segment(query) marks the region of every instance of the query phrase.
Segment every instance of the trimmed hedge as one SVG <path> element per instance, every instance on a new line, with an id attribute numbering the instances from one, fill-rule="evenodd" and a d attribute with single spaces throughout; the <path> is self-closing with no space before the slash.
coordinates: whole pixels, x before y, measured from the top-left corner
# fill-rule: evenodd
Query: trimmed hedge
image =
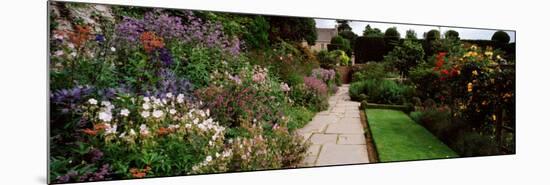
<path id="1" fill-rule="evenodd" d="M 365 37 L 361 36 L 356 39 L 354 49 L 355 59 L 355 63 L 365 63 L 369 61 L 379 61 L 383 60 L 383 56 L 387 54 L 389 51 L 386 45 L 384 38 L 374 37 Z"/>
<path id="2" fill-rule="evenodd" d="M 391 50 L 385 39 L 380 37 L 365 37 L 361 36 L 356 39 L 354 47 L 355 63 L 358 64 L 365 63 L 371 61 L 382 61 L 385 55 L 387 55 Z M 515 43 L 503 44 L 495 41 L 489 40 L 461 40 L 461 42 L 466 43 L 474 44 L 484 48 L 485 47 L 490 46 L 496 49 L 500 49 L 506 52 L 507 57 L 511 59 L 515 59 Z M 426 54 L 425 56 L 428 57 L 433 55 L 433 51 L 431 51 L 431 42 L 429 42 L 424 39 L 418 39 L 414 41 L 422 43 L 422 46 Z M 398 44 L 402 44 L 405 39 L 400 39 Z M 330 44 L 328 47 L 331 48 Z"/>

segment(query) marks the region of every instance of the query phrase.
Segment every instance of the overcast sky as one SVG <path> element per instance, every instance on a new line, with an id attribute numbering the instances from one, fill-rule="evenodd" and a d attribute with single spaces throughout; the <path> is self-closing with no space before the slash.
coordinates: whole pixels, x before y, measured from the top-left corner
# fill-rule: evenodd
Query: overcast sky
<path id="1" fill-rule="evenodd" d="M 405 37 L 406 30 L 413 29 L 417 34 L 417 38 L 423 38 L 423 33 L 428 31 L 432 29 L 439 29 L 442 34 L 446 31 L 450 29 L 454 30 L 458 32 L 461 39 L 469 39 L 490 40 L 495 31 L 495 30 L 474 29 L 458 28 L 446 27 L 424 26 L 415 25 L 399 24 L 381 23 L 377 23 L 358 21 L 353 21 L 349 23 L 352 28 L 353 32 L 359 35 L 362 35 L 364 29 L 367 24 L 370 24 L 371 28 L 379 28 L 383 32 L 388 28 L 392 27 L 396 27 L 401 35 L 401 37 Z M 336 24 L 336 21 L 331 19 L 315 19 L 316 23 L 316 27 L 321 28 L 334 28 Z M 506 31 L 510 37 L 510 42 L 515 42 L 515 33 L 511 31 Z"/>

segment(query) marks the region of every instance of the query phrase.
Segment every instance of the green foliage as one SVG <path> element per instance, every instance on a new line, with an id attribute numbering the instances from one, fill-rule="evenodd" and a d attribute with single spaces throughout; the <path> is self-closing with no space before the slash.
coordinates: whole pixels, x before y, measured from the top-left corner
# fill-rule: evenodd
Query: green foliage
<path id="1" fill-rule="evenodd" d="M 500 30 L 496 32 L 495 32 L 492 37 L 491 40 L 501 43 L 505 44 L 510 42 L 510 36 L 505 32 Z"/>
<path id="2" fill-rule="evenodd" d="M 384 38 L 394 41 L 398 41 L 400 38 L 400 34 L 397 29 L 396 27 L 391 27 L 387 29 L 384 34 Z"/>
<path id="3" fill-rule="evenodd" d="M 185 76 L 194 84 L 198 87 L 203 87 L 208 85 L 210 80 L 210 74 L 217 65 L 214 59 L 216 52 L 209 49 L 203 48 L 193 48 L 189 56 L 187 64 L 185 67 Z"/>
<path id="4" fill-rule="evenodd" d="M 379 63 L 373 62 L 360 66 L 362 67 L 355 67 L 352 76 L 352 82 L 363 81 L 369 79 L 381 80 L 382 79 L 388 77 L 388 73 L 390 73 L 386 71 L 386 64 L 384 63 Z"/>
<path id="5" fill-rule="evenodd" d="M 423 48 L 421 44 L 411 40 L 407 39 L 402 45 L 396 47 L 389 53 L 384 57 L 384 61 L 390 64 L 394 68 L 398 69 L 401 74 L 408 76 L 410 69 L 424 62 L 424 52 Z"/>
<path id="6" fill-rule="evenodd" d="M 410 29 L 406 31 L 406 35 L 405 38 L 407 39 L 411 39 L 415 40 L 418 39 L 417 36 L 417 34 L 414 30 Z"/>
<path id="7" fill-rule="evenodd" d="M 285 114 L 288 118 L 289 119 L 288 128 L 291 132 L 297 129 L 301 128 L 311 121 L 311 120 L 315 114 L 315 112 L 306 108 L 301 106 L 296 106 L 298 107 L 289 107 L 285 109 Z"/>
<path id="8" fill-rule="evenodd" d="M 445 32 L 445 39 L 455 39 L 460 40 L 459 33 L 457 31 L 453 30 L 449 30 Z"/>
<path id="9" fill-rule="evenodd" d="M 281 40 L 291 42 L 300 42 L 304 40 L 310 45 L 314 45 L 317 38 L 317 32 L 314 19 L 310 18 L 284 17 L 271 16 L 267 19 L 270 25 L 270 31 L 269 36 L 271 42 L 278 42 Z"/>
<path id="10" fill-rule="evenodd" d="M 364 30 L 363 32 L 363 36 L 366 37 L 380 37 L 380 38 L 384 36 L 384 35 L 380 29 L 376 28 L 371 28 L 371 26 L 369 25 L 367 25 Z"/>
<path id="11" fill-rule="evenodd" d="M 338 35 L 341 36 L 346 39 L 349 40 L 350 45 L 350 49 L 354 49 L 352 47 L 355 45 L 355 41 L 357 38 L 359 36 L 352 31 L 348 30 L 345 30 L 340 32 L 339 31 Z"/>
<path id="12" fill-rule="evenodd" d="M 243 37 L 245 41 L 246 46 L 250 49 L 264 49 L 268 47 L 269 47 L 269 32 L 270 26 L 268 21 L 262 16 L 255 16 L 251 23 L 249 27 L 248 32 L 245 33 Z"/>
<path id="13" fill-rule="evenodd" d="M 350 85 L 350 97 L 355 101 L 361 101 L 366 98 L 368 102 L 382 104 L 403 104 L 407 102 L 411 98 L 414 93 L 414 89 L 409 86 L 401 84 L 391 80 L 379 80 L 370 79 L 363 81 L 355 82 Z"/>
<path id="14" fill-rule="evenodd" d="M 425 36 L 425 38 L 427 41 L 431 41 L 438 40 L 441 38 L 440 32 L 437 30 L 433 29 L 429 31 L 428 31 Z"/>
<path id="15" fill-rule="evenodd" d="M 318 111 L 326 110 L 328 107 L 328 101 L 326 96 L 324 96 L 320 95 L 313 90 L 308 88 L 303 84 L 300 84 L 296 86 L 293 86 L 289 94 L 290 99 L 295 102 L 294 103 L 295 105 L 302 106 L 306 107 L 311 110 Z"/>
<path id="16" fill-rule="evenodd" d="M 337 35 L 331 39 L 331 44 L 336 46 L 336 49 L 342 50 L 347 53 L 351 53 L 352 47 L 351 49 L 350 42 L 350 41 L 346 39 L 339 35 Z"/>

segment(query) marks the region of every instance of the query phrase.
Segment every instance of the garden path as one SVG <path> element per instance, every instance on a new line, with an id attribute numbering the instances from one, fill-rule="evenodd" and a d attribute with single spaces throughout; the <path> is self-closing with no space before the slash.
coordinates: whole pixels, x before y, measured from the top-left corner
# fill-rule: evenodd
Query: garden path
<path id="1" fill-rule="evenodd" d="M 350 101 L 348 92 L 349 88 L 349 84 L 345 84 L 340 87 L 336 94 L 329 98 L 329 106 L 328 110 L 317 113 L 313 119 L 307 125 L 296 131 L 307 140 L 311 141 L 312 145 L 309 147 L 307 155 L 301 166 L 320 166 L 365 163 L 369 162 L 363 127 L 360 118 L 359 102 Z"/>

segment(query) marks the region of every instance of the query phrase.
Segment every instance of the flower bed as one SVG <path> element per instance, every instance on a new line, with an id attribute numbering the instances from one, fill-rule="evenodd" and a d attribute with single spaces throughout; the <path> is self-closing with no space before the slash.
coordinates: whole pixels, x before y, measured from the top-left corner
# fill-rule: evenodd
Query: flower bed
<path id="1" fill-rule="evenodd" d="M 233 29 L 265 23 L 265 19 L 261 15 L 253 19 L 247 16 L 225 16 L 225 14 L 155 9 L 130 9 L 122 7 L 109 8 L 102 12 L 84 18 L 94 22 L 83 22 L 55 12 L 66 10 L 70 13 L 80 10 L 95 10 L 92 5 L 77 5 L 69 3 L 54 3 L 53 7 L 51 48 L 50 147 L 50 179 L 55 183 L 78 182 L 151 177 L 270 169 L 296 167 L 305 156 L 308 143 L 291 131 L 306 125 L 316 111 L 324 110 L 328 105 L 327 99 L 336 87 L 334 70 L 318 68 L 317 58 L 306 48 L 284 41 L 261 46 L 267 51 L 262 55 L 255 55 L 260 52 L 243 47 L 242 39 L 252 40 L 263 33 L 248 33 L 243 36 Z"/>

